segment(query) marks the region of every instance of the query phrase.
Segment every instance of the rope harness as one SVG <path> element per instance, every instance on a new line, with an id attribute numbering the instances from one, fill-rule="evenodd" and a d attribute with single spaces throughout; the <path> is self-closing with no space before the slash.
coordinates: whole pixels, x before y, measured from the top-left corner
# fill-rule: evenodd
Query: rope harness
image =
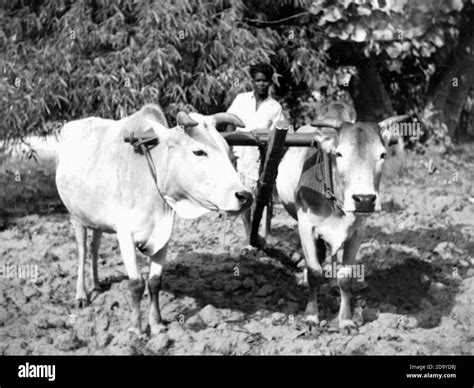
<path id="1" fill-rule="evenodd" d="M 157 146 L 159 142 L 158 137 L 154 137 L 148 138 L 143 139 L 137 138 L 138 140 L 130 143 L 133 148 L 135 152 L 145 155 L 146 159 L 150 172 L 158 191 L 161 196 L 163 196 L 162 192 L 158 186 L 156 169 L 151 155 L 150 150 Z M 134 133 L 132 131 L 130 134 L 130 139 L 135 139 Z"/>

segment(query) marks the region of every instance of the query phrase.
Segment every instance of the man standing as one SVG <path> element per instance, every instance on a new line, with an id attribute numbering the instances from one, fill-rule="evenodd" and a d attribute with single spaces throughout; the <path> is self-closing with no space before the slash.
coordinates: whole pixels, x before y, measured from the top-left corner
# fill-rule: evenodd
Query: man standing
<path id="1" fill-rule="evenodd" d="M 250 67 L 250 74 L 252 78 L 253 91 L 238 94 L 227 111 L 236 115 L 243 120 L 246 127 L 237 129 L 244 132 L 254 131 L 269 131 L 274 130 L 277 122 L 285 119 L 282 107 L 276 100 L 269 95 L 269 90 L 272 83 L 272 79 L 274 72 L 273 68 L 269 64 L 263 63 L 258 63 Z M 233 148 L 236 159 L 236 167 L 243 183 L 248 188 L 255 194 L 257 184 L 259 177 L 260 155 L 258 147 L 245 146 L 235 146 Z M 246 211 L 242 215 L 247 237 L 250 237 L 251 221 L 251 214 L 254 206 Z M 260 245 L 263 245 L 264 240 L 259 236 Z"/>

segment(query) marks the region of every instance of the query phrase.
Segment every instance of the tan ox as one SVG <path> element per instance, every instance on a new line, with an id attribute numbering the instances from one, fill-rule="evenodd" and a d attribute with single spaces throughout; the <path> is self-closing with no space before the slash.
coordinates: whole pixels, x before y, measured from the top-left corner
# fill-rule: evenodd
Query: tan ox
<path id="1" fill-rule="evenodd" d="M 276 183 L 278 194 L 286 209 L 298 222 L 298 230 L 305 257 L 309 290 L 309 297 L 305 313 L 307 322 L 318 325 L 319 319 L 318 314 L 317 291 L 323 279 L 323 268 L 320 264 L 343 248 L 343 266 L 336 274 L 341 293 L 341 301 L 339 315 L 339 327 L 350 331 L 356 328 L 351 318 L 350 301 L 351 270 L 364 234 L 367 217 L 374 211 L 380 209 L 379 182 L 386 153 L 386 145 L 396 140 L 386 128 L 393 120 L 377 123 L 354 123 L 355 117 L 346 106 L 335 103 L 319 119 L 332 122 L 335 128 L 322 130 L 311 126 L 303 126 L 297 132 L 313 132 L 323 151 L 327 156 L 333 172 L 334 184 L 334 198 L 328 198 L 321 184 L 321 166 L 317 162 L 319 156 L 314 148 L 290 148 L 281 161 Z"/>
<path id="2" fill-rule="evenodd" d="M 60 196 L 75 221 L 75 233 L 78 246 L 79 262 L 76 298 L 80 306 L 88 301 L 84 280 L 84 268 L 86 253 L 87 228 L 92 229 L 92 240 L 90 246 L 92 261 L 92 279 L 95 288 L 100 289 L 97 268 L 97 258 L 102 232 L 117 233 L 121 254 L 128 275 L 132 299 L 132 331 L 141 332 L 140 303 L 146 284 L 140 273 L 137 263 L 136 248 L 151 258 L 148 285 L 151 303 L 148 321 L 152 334 L 159 332 L 162 326 L 159 304 L 159 293 L 163 266 L 172 232 L 175 213 L 184 218 L 196 218 L 210 210 L 230 212 L 240 212 L 250 206 L 253 196 L 243 186 L 228 156 L 229 149 L 215 128 L 216 122 L 226 122 L 243 127 L 242 122 L 235 115 L 219 114 L 212 116 L 192 115 L 199 121 L 194 121 L 186 114 L 181 112 L 178 116 L 178 122 L 184 126 L 184 130 L 180 127 L 169 129 L 161 109 L 155 105 L 149 105 L 132 115 L 117 121 L 98 118 L 88 118 L 67 123 L 61 131 L 56 182 Z M 151 131 L 160 142 L 149 151 L 156 171 L 156 182 L 148 166 L 146 156 L 137 152 L 128 144 L 124 142 L 124 133 L 132 133 L 137 137 Z"/>

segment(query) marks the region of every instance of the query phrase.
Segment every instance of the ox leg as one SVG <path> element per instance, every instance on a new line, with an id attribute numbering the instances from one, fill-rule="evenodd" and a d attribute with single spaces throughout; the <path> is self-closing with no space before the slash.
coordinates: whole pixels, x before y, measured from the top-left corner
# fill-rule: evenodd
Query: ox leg
<path id="1" fill-rule="evenodd" d="M 264 207 L 262 218 L 263 222 L 263 235 L 265 239 L 269 236 L 271 232 L 271 228 L 272 212 L 270 204 Z"/>
<path id="2" fill-rule="evenodd" d="M 93 292 L 100 292 L 101 290 L 98 273 L 98 254 L 100 246 L 101 241 L 102 231 L 93 228 L 92 233 L 92 237 L 90 245 L 90 249 L 92 265 L 92 274 Z"/>
<path id="3" fill-rule="evenodd" d="M 246 234 L 246 236 L 248 240 L 250 239 L 251 223 L 251 216 L 253 207 L 253 203 L 250 209 L 245 210 L 242 214 L 242 219 L 244 226 Z"/>
<path id="4" fill-rule="evenodd" d="M 356 229 L 356 231 L 350 239 L 345 242 L 343 256 L 343 267 L 337 272 L 337 281 L 340 288 L 341 296 L 341 303 L 338 317 L 340 330 L 345 333 L 350 334 L 357 331 L 357 327 L 353 321 L 350 304 L 351 296 L 351 287 L 353 280 L 353 266 L 355 263 L 356 256 L 364 235 L 364 224 L 361 227 Z"/>
<path id="5" fill-rule="evenodd" d="M 299 218 L 298 226 L 301 243 L 305 257 L 309 290 L 309 297 L 305 312 L 305 321 L 312 325 L 319 325 L 317 293 L 322 282 L 323 272 L 322 268 L 319 262 L 316 248 L 315 239 L 313 231 L 313 226 L 303 217 Z"/>
<path id="6" fill-rule="evenodd" d="M 77 307 L 82 308 L 88 305 L 88 301 L 84 278 L 85 266 L 87 251 L 87 228 L 82 225 L 79 221 L 75 220 L 74 222 L 75 234 L 78 252 L 78 268 L 76 290 L 76 294 L 75 299 Z"/>
<path id="7" fill-rule="evenodd" d="M 122 256 L 129 279 L 129 286 L 131 294 L 132 304 L 132 324 L 129 330 L 139 335 L 141 334 L 141 323 L 140 304 L 145 288 L 145 282 L 139 271 L 134 241 L 130 232 L 129 231 L 117 230 L 117 235 Z"/>
<path id="8" fill-rule="evenodd" d="M 166 244 L 163 248 L 150 258 L 150 269 L 148 283 L 148 287 L 150 299 L 150 305 L 149 320 L 150 332 L 152 336 L 160 333 L 165 327 L 162 320 L 159 303 L 159 294 L 161 287 L 163 267 L 166 259 L 168 244 Z"/>

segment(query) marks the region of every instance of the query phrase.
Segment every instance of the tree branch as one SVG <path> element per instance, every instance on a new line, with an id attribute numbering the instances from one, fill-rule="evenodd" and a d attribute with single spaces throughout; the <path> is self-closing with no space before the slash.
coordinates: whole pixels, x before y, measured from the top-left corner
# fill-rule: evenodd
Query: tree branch
<path id="1" fill-rule="evenodd" d="M 309 15 L 313 15 L 309 12 L 301 12 L 301 13 L 290 16 L 282 19 L 271 21 L 267 21 L 256 19 L 248 19 L 244 18 L 243 21 L 252 24 L 257 24 L 265 26 L 272 25 L 276 25 L 281 24 L 289 20 L 291 20 L 299 17 Z"/>

